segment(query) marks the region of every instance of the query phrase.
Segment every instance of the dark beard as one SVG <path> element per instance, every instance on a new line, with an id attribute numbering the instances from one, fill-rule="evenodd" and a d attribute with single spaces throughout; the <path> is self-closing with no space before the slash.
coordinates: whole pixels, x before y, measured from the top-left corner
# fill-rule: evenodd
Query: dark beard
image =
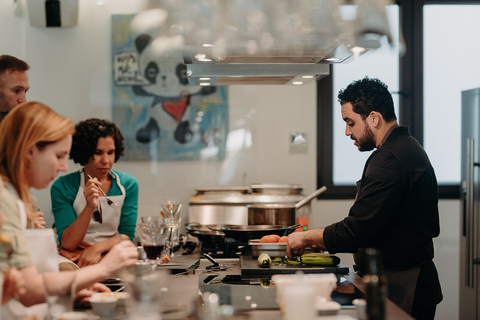
<path id="1" fill-rule="evenodd" d="M 370 129 L 366 124 L 364 132 L 364 136 L 357 140 L 359 147 L 358 146 L 359 151 L 369 151 L 373 150 L 376 146 L 373 132 Z"/>
<path id="2" fill-rule="evenodd" d="M 7 111 L 0 111 L 0 122 L 2 121 L 9 112 Z"/>

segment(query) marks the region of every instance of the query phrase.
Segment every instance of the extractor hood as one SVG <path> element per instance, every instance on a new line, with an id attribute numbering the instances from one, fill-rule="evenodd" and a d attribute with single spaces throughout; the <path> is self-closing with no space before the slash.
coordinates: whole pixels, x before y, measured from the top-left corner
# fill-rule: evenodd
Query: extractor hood
<path id="1" fill-rule="evenodd" d="M 137 15 L 132 23 L 137 32 L 154 31 L 168 44 L 169 40 L 173 45 L 164 45 L 162 55 L 174 51 L 181 52 L 187 67 L 187 76 L 191 84 L 198 85 L 269 84 L 303 84 L 313 80 L 317 80 L 329 74 L 329 65 L 335 63 L 346 63 L 360 56 L 369 50 L 378 48 L 385 37 L 392 46 L 392 42 L 385 7 L 391 4 L 391 0 L 181 0 L 159 0 L 159 6 Z"/>

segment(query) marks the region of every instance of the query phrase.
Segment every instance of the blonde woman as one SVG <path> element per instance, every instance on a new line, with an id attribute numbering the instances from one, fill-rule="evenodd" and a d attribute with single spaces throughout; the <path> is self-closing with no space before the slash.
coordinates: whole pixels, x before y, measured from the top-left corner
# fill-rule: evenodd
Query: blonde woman
<path id="1" fill-rule="evenodd" d="M 74 131 L 73 123 L 39 102 L 26 102 L 16 107 L 8 114 L 0 125 L 0 174 L 4 184 L 1 197 L 0 207 L 7 218 L 2 230 L 12 238 L 13 254 L 8 258 L 4 249 L 0 247 L 0 270 L 5 270 L 8 266 L 18 269 L 25 281 L 25 293 L 18 294 L 18 299 L 23 305 L 28 306 L 44 302 L 43 281 L 34 264 L 27 245 L 24 233 L 27 222 L 27 216 L 33 217 L 35 211 L 34 200 L 30 192 L 30 188 L 42 189 L 48 187 L 60 171 L 67 171 L 67 156 L 70 150 Z M 122 241 L 111 249 L 100 263 L 74 271 L 76 275 L 77 289 L 82 289 L 102 280 L 113 276 L 122 268 L 134 265 L 138 258 L 136 247 L 129 241 Z M 61 272 L 57 274 L 57 279 L 65 279 L 70 272 Z"/>

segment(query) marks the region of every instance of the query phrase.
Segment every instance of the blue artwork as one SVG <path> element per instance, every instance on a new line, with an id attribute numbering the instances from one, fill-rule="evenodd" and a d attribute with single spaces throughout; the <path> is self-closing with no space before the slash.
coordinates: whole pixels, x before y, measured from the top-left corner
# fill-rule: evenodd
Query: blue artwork
<path id="1" fill-rule="evenodd" d="M 122 160 L 135 160 L 224 159 L 228 129 L 228 115 L 227 92 L 226 87 L 196 86 L 189 85 L 186 75 L 186 67 L 180 54 L 158 54 L 158 41 L 150 34 L 133 34 L 130 24 L 135 15 L 112 15 L 112 51 L 113 81 L 112 86 L 113 120 L 119 127 L 125 137 L 125 155 Z"/>

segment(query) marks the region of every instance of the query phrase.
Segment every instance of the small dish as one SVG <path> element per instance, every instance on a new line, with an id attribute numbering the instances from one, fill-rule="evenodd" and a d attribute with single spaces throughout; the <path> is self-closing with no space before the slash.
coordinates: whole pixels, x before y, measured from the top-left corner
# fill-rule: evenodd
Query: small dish
<path id="1" fill-rule="evenodd" d="M 112 293 L 113 297 L 117 298 L 117 306 L 126 306 L 126 303 L 127 301 L 130 297 L 130 293 L 126 292 L 114 292 Z"/>
<path id="2" fill-rule="evenodd" d="M 90 299 L 90 303 L 95 314 L 96 314 L 102 317 L 111 317 L 115 315 L 115 310 L 117 305 L 118 299 L 112 295 L 112 293 L 105 292 L 103 293 L 94 293 Z"/>

